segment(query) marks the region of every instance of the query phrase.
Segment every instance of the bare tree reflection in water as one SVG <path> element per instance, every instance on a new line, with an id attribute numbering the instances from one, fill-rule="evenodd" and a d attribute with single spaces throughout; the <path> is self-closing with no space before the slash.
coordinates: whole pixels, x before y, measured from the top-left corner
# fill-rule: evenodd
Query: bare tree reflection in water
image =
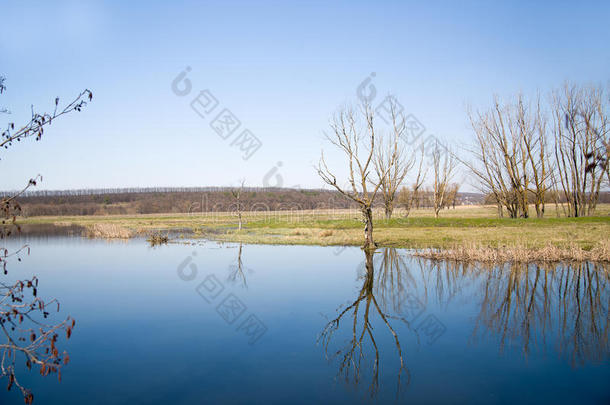
<path id="1" fill-rule="evenodd" d="M 356 299 L 341 311 L 336 318 L 327 323 L 318 338 L 318 343 L 323 345 L 327 358 L 332 361 L 339 359 L 339 367 L 338 376 L 343 376 L 346 382 L 352 382 L 357 386 L 371 367 L 371 382 L 368 389 L 372 398 L 378 393 L 379 385 L 380 350 L 375 333 L 380 331 L 374 329 L 372 322 L 378 316 L 381 321 L 391 335 L 395 344 L 399 365 L 397 372 L 397 397 L 403 384 L 408 385 L 410 380 L 410 374 L 405 365 L 402 349 L 398 334 L 390 321 L 401 322 L 409 326 L 409 320 L 404 316 L 400 315 L 401 299 L 405 292 L 404 281 L 412 280 L 403 261 L 398 255 L 395 249 L 383 249 L 382 258 L 377 277 L 375 275 L 374 251 L 364 251 L 365 257 L 363 283 Z M 343 318 L 351 326 L 347 346 L 337 350 L 331 350 L 331 342 L 335 333 L 339 328 Z M 369 349 L 374 353 L 371 362 L 366 359 Z"/>
<path id="2" fill-rule="evenodd" d="M 479 339 L 497 340 L 500 353 L 508 347 L 518 347 L 525 358 L 534 353 L 557 353 L 569 361 L 573 367 L 606 359 L 610 352 L 608 339 L 610 298 L 610 272 L 607 264 L 577 263 L 554 265 L 522 264 L 486 265 L 467 263 L 430 261 L 425 259 L 408 259 L 389 248 L 376 252 L 365 252 L 361 287 L 355 300 L 337 310 L 338 315 L 327 323 L 318 338 L 328 358 L 339 363 L 338 376 L 357 386 L 370 374 L 371 380 L 368 390 L 373 398 L 379 391 L 380 352 L 385 347 L 381 342 L 383 329 L 391 335 L 399 362 L 397 373 L 397 397 L 403 387 L 409 384 L 410 374 L 405 362 L 404 351 L 399 338 L 397 326 L 406 325 L 419 341 L 418 332 L 425 333 L 418 324 L 423 323 L 421 315 L 426 309 L 424 303 L 436 300 L 440 308 L 448 308 L 457 304 L 474 302 L 476 312 L 471 340 L 475 345 Z M 346 345 L 335 350 L 332 343 L 340 342 L 347 335 Z M 386 327 L 373 328 L 380 323 Z M 343 323 L 349 327 L 340 328 Z"/>
<path id="3" fill-rule="evenodd" d="M 412 321 L 418 314 L 412 312 L 423 309 L 423 305 L 418 298 L 419 294 L 417 282 L 406 262 L 406 258 L 400 255 L 395 248 L 384 248 L 374 262 L 374 264 L 378 269 L 374 285 L 375 293 L 381 303 L 384 310 L 390 308 L 394 313 L 408 315 L 404 317 Z M 414 304 L 413 300 L 420 301 Z M 425 297 L 425 290 L 423 294 Z"/>
<path id="4" fill-rule="evenodd" d="M 243 266 L 242 256 L 243 244 L 240 242 L 238 250 L 238 256 L 235 265 L 229 266 L 229 273 L 227 277 L 227 281 L 232 284 L 238 284 L 242 287 L 246 289 L 248 288 L 246 275 L 245 270 L 250 270 Z"/>
<path id="5" fill-rule="evenodd" d="M 542 352 L 555 351 L 568 360 L 573 367 L 593 361 L 603 361 L 610 352 L 608 340 L 610 296 L 610 274 L 607 264 L 577 263 L 556 265 L 520 264 L 508 264 L 496 266 L 450 262 L 435 263 L 432 273 L 436 275 L 436 292 L 440 303 L 449 302 L 456 291 L 464 290 L 474 281 L 472 290 L 481 306 L 472 335 L 472 342 L 488 337 L 498 340 L 500 353 L 508 346 L 519 347 L 525 358 L 534 351 Z"/>

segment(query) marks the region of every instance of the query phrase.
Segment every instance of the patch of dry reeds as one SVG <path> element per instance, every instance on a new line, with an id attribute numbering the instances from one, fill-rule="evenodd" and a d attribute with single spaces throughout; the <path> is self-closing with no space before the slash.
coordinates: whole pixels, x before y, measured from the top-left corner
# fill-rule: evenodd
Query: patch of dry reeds
<path id="1" fill-rule="evenodd" d="M 610 241 L 599 241 L 591 250 L 584 249 L 574 244 L 564 247 L 549 244 L 542 248 L 534 249 L 522 246 L 504 246 L 500 248 L 476 245 L 458 246 L 448 249 L 427 249 L 415 252 L 413 256 L 436 260 L 452 260 L 466 262 L 497 263 L 513 262 L 517 263 L 544 262 L 610 262 Z"/>
<path id="2" fill-rule="evenodd" d="M 313 232 L 309 229 L 303 228 L 297 228 L 290 232 L 290 235 L 295 236 L 310 236 L 312 233 Z"/>
<path id="3" fill-rule="evenodd" d="M 133 237 L 133 232 L 126 228 L 115 224 L 96 223 L 87 227 L 86 233 L 88 237 L 93 238 L 121 239 L 127 239 Z"/>

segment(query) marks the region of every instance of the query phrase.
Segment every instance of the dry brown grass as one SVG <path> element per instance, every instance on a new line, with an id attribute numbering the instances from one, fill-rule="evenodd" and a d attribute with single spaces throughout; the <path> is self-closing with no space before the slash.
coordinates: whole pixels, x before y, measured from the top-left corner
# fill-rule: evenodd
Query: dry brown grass
<path id="1" fill-rule="evenodd" d="M 290 232 L 291 237 L 292 236 L 310 236 L 312 233 L 311 229 L 297 228 Z"/>
<path id="2" fill-rule="evenodd" d="M 321 230 L 323 231 L 319 232 L 318 236 L 323 238 L 328 237 L 333 235 L 333 230 Z"/>
<path id="3" fill-rule="evenodd" d="M 463 246 L 459 245 L 448 249 L 428 249 L 414 252 L 414 256 L 435 260 L 451 260 L 465 262 L 498 263 L 514 262 L 519 263 L 544 262 L 550 263 L 567 262 L 610 262 L 610 240 L 599 241 L 590 251 L 573 244 L 566 247 L 560 247 L 551 244 L 539 249 L 534 249 L 521 246 L 504 246 L 500 248 L 473 245 Z"/>
<path id="4" fill-rule="evenodd" d="M 128 229 L 118 225 L 105 223 L 96 223 L 87 227 L 87 236 L 91 238 L 121 239 L 127 239 L 133 236 L 133 232 Z"/>

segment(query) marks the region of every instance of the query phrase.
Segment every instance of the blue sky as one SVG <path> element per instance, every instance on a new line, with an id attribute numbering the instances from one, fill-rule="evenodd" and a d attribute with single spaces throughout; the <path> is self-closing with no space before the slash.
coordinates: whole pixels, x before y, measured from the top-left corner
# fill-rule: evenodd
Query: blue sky
<path id="1" fill-rule="evenodd" d="M 507 97 L 520 91 L 530 94 L 560 86 L 565 80 L 608 85 L 610 64 L 610 2 L 364 2 L 143 2 L 4 2 L 0 9 L 0 73 L 7 77 L 7 90 L 0 98 L 0 106 L 8 107 L 13 114 L 0 116 L 0 124 L 26 122 L 32 104 L 39 110 L 50 110 L 56 95 L 65 101 L 86 87 L 94 92 L 94 100 L 84 111 L 55 122 L 40 142 L 28 141 L 2 153 L 0 164 L 3 174 L 0 189 L 17 189 L 38 172 L 45 178 L 39 189 L 172 186 L 228 186 L 245 177 L 247 185 L 262 186 L 265 175 L 281 161 L 278 172 L 284 186 L 322 187 L 313 167 L 324 147 L 339 174 L 343 173 L 340 156 L 332 152 L 322 136 L 330 117 L 341 105 L 356 101 L 356 87 L 374 71 L 375 104 L 390 92 L 434 135 L 457 148 L 473 141 L 466 114 L 466 106 L 487 107 L 494 93 Z M 238 132 L 248 128 L 263 144 L 249 160 L 209 127 L 215 114 L 226 107 L 242 122 Z M 220 102 L 210 117 L 201 118 L 190 108 L 190 101 L 205 88 Z M 171 82 L 187 66 L 191 67 L 188 77 L 193 87 L 191 94 L 179 98 L 171 90 Z"/>

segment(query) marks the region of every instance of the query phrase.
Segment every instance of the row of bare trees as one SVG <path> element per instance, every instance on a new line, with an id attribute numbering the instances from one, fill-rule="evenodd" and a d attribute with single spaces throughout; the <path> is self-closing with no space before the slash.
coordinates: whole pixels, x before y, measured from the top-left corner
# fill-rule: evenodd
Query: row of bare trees
<path id="1" fill-rule="evenodd" d="M 424 146 L 402 141 L 409 138 L 407 120 L 394 98 L 390 98 L 389 108 L 390 126 L 381 131 L 375 122 L 375 111 L 366 102 L 360 109 L 346 108 L 339 111 L 331 121 L 331 135 L 327 135 L 328 140 L 342 152 L 347 162 L 347 183 L 338 182 L 336 173 L 329 168 L 323 151 L 317 170 L 323 181 L 360 206 L 363 215 L 365 248 L 373 248 L 373 205 L 379 193 L 383 202 L 386 219 L 390 219 L 397 202 L 405 207 L 407 215 L 424 194 L 430 195 L 436 218 L 442 209 L 454 205 L 458 188 L 454 180 L 457 163 L 463 163 L 473 175 L 480 190 L 494 198 L 500 218 L 507 212 L 510 218 L 530 217 L 530 204 L 534 207 L 537 217 L 542 218 L 550 195 L 558 208 L 560 200 L 566 216 L 575 217 L 594 214 L 602 186 L 610 181 L 609 162 L 610 148 L 608 142 L 608 96 L 601 87 L 567 85 L 553 93 L 546 104 L 539 95 L 533 102 L 521 94 L 508 102 L 496 97 L 490 110 L 469 114 L 476 141 L 469 160 L 462 158 L 437 141 L 428 152 L 431 161 L 425 162 Z M 433 176 L 432 184 L 428 190 L 422 189 L 427 172 L 430 168 Z M 414 178 L 412 186 L 397 193 L 407 177 Z"/>
<path id="2" fill-rule="evenodd" d="M 566 84 L 560 90 L 553 91 L 545 104 L 539 95 L 533 102 L 521 94 L 512 100 L 504 101 L 495 96 L 492 108 L 486 111 L 468 114 L 476 137 L 475 147 L 472 151 L 473 161 L 461 160 L 476 177 L 480 190 L 494 197 L 500 217 L 505 210 L 511 218 L 530 217 L 529 206 L 533 204 L 538 218 L 543 217 L 549 195 L 555 202 L 565 201 L 563 208 L 567 216 L 576 217 L 594 214 L 603 184 L 609 180 L 608 165 L 609 150 L 608 96 L 601 87 Z"/>
<path id="3" fill-rule="evenodd" d="M 448 184 L 444 187 L 445 191 L 443 194 L 439 193 L 435 194 L 433 186 L 418 186 L 415 182 L 411 185 L 405 185 L 400 190 L 397 199 L 398 206 L 403 208 L 402 212 L 405 218 L 408 217 L 413 209 L 434 208 L 435 204 L 435 197 L 439 199 L 437 203 L 443 208 L 454 208 L 461 203 L 458 194 L 460 187 L 460 183 L 452 183 Z M 442 194 L 442 201 L 439 200 Z"/>
<path id="4" fill-rule="evenodd" d="M 378 195 L 382 196 L 386 219 L 391 219 L 395 207 L 398 202 L 407 208 L 407 214 L 418 199 L 428 170 L 423 145 L 411 145 L 404 141 L 407 137 L 407 120 L 394 99 L 390 98 L 389 108 L 390 126 L 381 130 L 375 122 L 375 112 L 366 102 L 360 109 L 348 108 L 341 109 L 333 118 L 330 125 L 332 133 L 326 138 L 343 153 L 347 162 L 347 182 L 343 183 L 337 180 L 337 176 L 328 166 L 323 151 L 316 171 L 325 183 L 333 187 L 346 197 L 359 205 L 363 215 L 364 229 L 365 249 L 374 248 L 373 231 L 373 205 Z M 457 161 L 452 153 L 437 142 L 433 147 L 431 164 L 434 177 L 432 189 L 434 213 L 437 217 L 441 209 L 448 207 L 455 199 L 456 189 L 453 193 L 451 182 L 454 176 Z M 408 176 L 413 178 L 414 182 L 411 190 L 398 193 L 400 187 Z"/>

